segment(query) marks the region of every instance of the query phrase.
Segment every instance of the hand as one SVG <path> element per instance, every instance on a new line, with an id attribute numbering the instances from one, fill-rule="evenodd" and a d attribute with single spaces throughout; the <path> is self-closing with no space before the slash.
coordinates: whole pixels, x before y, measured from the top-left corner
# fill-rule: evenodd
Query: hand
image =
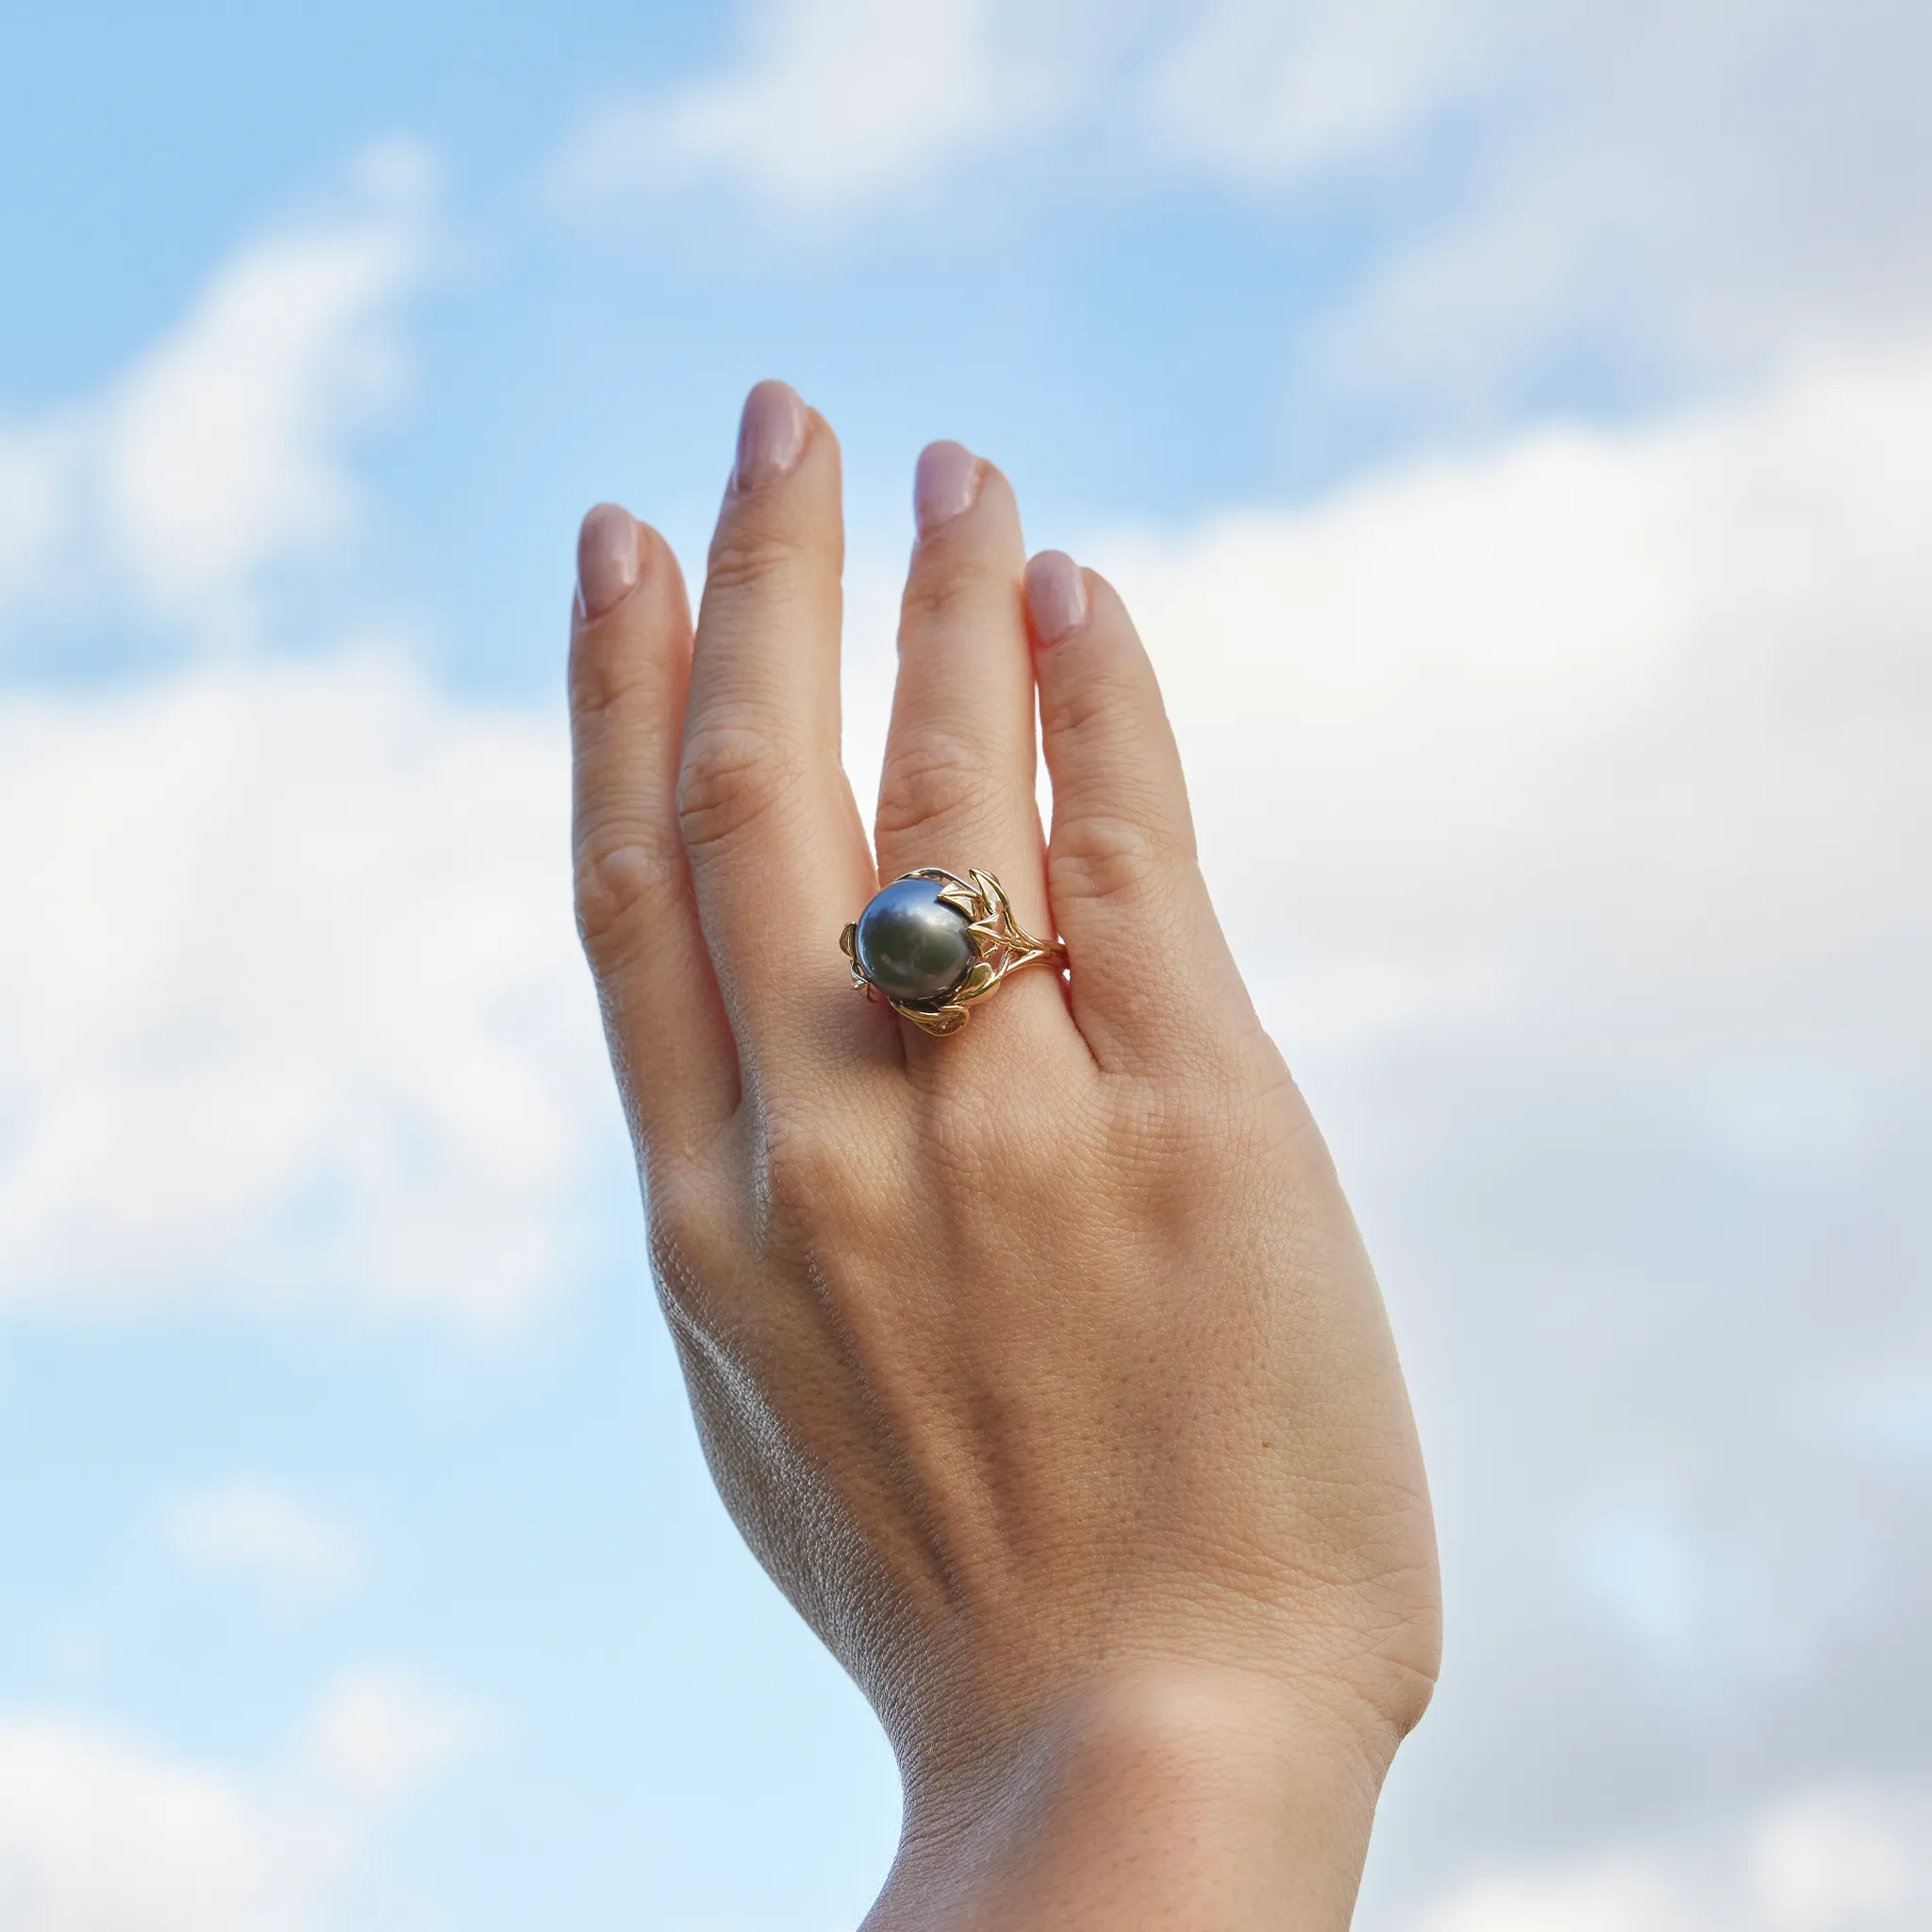
<path id="1" fill-rule="evenodd" d="M 1374 1276 L 1320 1136 L 1244 991 L 1198 872 L 1180 766 L 1149 662 L 1111 587 L 1052 552 L 1025 565 L 1014 496 L 1001 473 L 949 443 L 925 452 L 873 859 L 840 762 L 841 463 L 830 428 L 780 383 L 751 392 L 693 638 L 678 568 L 661 538 L 608 505 L 585 521 L 572 656 L 577 907 L 644 1180 L 655 1271 L 718 1488 L 758 1557 L 874 1705 L 906 1779 L 906 1840 L 870 1927 L 1346 1925 L 1382 1774 L 1426 1703 L 1439 1657 L 1438 1596 L 1429 1506 L 1406 1394 Z M 933 1039 L 853 991 L 837 938 L 883 881 L 920 864 L 993 873 L 1026 929 L 1065 939 L 1070 978 L 1037 964 L 1013 975 L 954 1038 Z M 1055 806 L 1047 841 L 1035 807 L 1035 691 Z"/>

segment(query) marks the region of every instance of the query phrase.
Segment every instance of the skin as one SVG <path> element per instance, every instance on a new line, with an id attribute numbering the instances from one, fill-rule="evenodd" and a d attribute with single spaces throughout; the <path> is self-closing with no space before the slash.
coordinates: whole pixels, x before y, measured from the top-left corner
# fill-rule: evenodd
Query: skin
<path id="1" fill-rule="evenodd" d="M 1180 765 L 1149 661 L 1112 588 L 1052 557 L 1027 567 L 1012 491 L 991 464 L 971 469 L 970 502 L 923 530 L 904 597 L 897 690 L 871 851 L 840 762 L 841 488 L 836 439 L 780 385 L 760 385 L 747 408 L 766 431 L 724 497 L 694 636 L 678 566 L 659 535 L 608 506 L 591 514 L 571 652 L 577 908 L 642 1174 L 656 1277 L 717 1487 L 754 1552 L 878 1711 L 905 1777 L 905 1838 L 869 1930 L 1345 1927 L 1384 1773 L 1428 1701 L 1439 1657 L 1439 1585 L 1424 1473 L 1378 1289 L 1324 1143 L 1228 954 L 1198 868 Z M 1072 971 L 1018 973 L 951 1039 L 931 1039 L 852 990 L 837 935 L 882 882 L 923 863 L 993 872 L 1025 928 L 1063 938 Z M 1055 797 L 1050 839 L 1035 808 L 1035 704 Z"/>

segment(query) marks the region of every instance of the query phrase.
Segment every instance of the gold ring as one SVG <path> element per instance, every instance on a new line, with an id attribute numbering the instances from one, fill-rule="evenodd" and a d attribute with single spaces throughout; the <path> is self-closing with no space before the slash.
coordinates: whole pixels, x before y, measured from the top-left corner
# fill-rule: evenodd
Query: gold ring
<path id="1" fill-rule="evenodd" d="M 841 935 L 841 946 L 851 964 L 853 985 L 872 999 L 883 994 L 897 1012 L 930 1035 L 946 1036 L 961 1029 L 970 1016 L 970 1004 L 990 995 L 1010 974 L 1040 960 L 1065 971 L 1068 957 L 1063 946 L 1033 938 L 1019 926 L 1004 890 L 991 874 L 974 869 L 964 878 L 939 867 L 921 867 L 901 875 L 881 890 Z"/>

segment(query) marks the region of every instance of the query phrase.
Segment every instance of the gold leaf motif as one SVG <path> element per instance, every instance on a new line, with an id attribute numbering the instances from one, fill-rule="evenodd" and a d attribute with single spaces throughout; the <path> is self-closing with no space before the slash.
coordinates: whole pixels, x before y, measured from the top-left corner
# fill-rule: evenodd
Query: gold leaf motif
<path id="1" fill-rule="evenodd" d="M 856 922 L 846 924 L 841 935 L 840 943 L 841 952 L 850 959 L 856 960 Z"/>
<path id="2" fill-rule="evenodd" d="M 997 922 L 1002 925 L 1010 924 L 1012 917 L 1010 906 L 1003 890 L 997 881 L 989 874 L 976 869 L 971 869 L 968 874 L 985 906 L 981 916 Z"/>
<path id="3" fill-rule="evenodd" d="M 929 1035 L 941 1038 L 956 1032 L 966 1024 L 970 1014 L 964 1007 L 951 1004 L 934 1010 L 924 1010 L 893 1001 L 895 1011 Z"/>
<path id="4" fill-rule="evenodd" d="M 963 1003 L 978 997 L 991 989 L 996 978 L 993 967 L 983 959 L 974 963 L 954 992 L 954 1000 Z"/>

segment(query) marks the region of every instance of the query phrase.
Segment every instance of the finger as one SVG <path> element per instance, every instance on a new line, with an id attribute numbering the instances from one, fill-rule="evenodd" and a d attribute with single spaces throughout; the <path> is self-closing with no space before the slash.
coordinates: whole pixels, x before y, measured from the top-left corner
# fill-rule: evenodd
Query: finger
<path id="1" fill-rule="evenodd" d="M 641 1153 L 687 1145 L 736 1108 L 739 1076 L 735 1050 L 704 942 L 675 808 L 676 774 L 691 654 L 691 628 L 681 574 L 664 540 L 614 505 L 599 505 L 586 516 L 579 536 L 579 589 L 572 628 L 569 691 L 574 753 L 574 850 L 577 921 L 599 990 L 614 1065 Z"/>
<path id="2" fill-rule="evenodd" d="M 749 1086 L 781 1063 L 900 1052 L 896 1035 L 854 997 L 837 941 L 877 883 L 840 758 L 839 657 L 842 542 L 839 448 L 829 427 L 783 383 L 764 382 L 752 391 L 743 410 L 737 463 L 713 541 L 697 632 L 678 785 L 679 819 L 706 939 Z"/>
<path id="3" fill-rule="evenodd" d="M 919 532 L 902 608 L 898 674 L 874 829 L 880 876 L 889 879 L 919 866 L 942 866 L 963 876 L 973 867 L 991 873 L 1005 888 L 1023 926 L 1044 937 L 1047 924 L 1043 844 L 1036 799 L 1034 688 L 1022 591 L 1024 554 L 1017 507 L 1005 475 L 956 442 L 936 442 L 922 454 L 914 488 Z M 1064 1024 L 1065 1007 L 1049 974 L 1016 975 L 1001 1005 L 1030 1001 Z"/>
<path id="4" fill-rule="evenodd" d="M 1073 1014 L 1101 1064 L 1110 1069 L 1193 1055 L 1207 1032 L 1253 1023 L 1253 1010 L 1218 924 L 1200 872 L 1180 761 L 1151 664 L 1117 594 L 1105 580 L 1057 551 L 1034 557 L 1025 573 L 1025 605 L 1033 641 L 1043 747 L 1052 782 L 1053 820 L 1048 848 L 1048 883 L 1054 912 L 1068 948 Z"/>

